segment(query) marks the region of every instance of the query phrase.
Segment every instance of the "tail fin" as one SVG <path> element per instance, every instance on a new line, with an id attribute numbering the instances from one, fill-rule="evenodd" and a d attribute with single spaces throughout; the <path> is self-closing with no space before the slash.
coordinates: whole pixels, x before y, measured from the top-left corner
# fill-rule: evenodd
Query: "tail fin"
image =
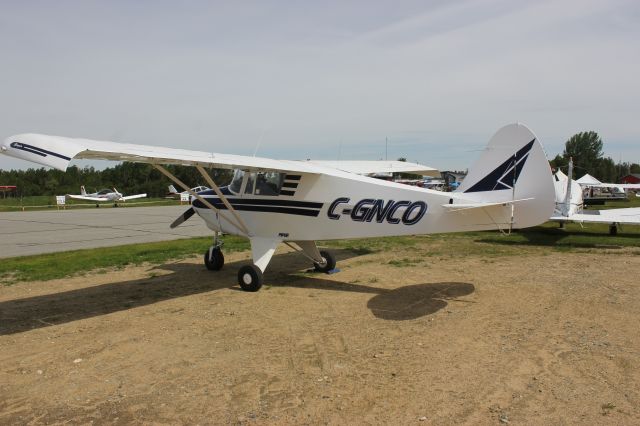
<path id="1" fill-rule="evenodd" d="M 82 185 L 80 189 L 81 189 L 81 194 L 82 196 L 86 196 L 87 194 L 86 189 L 85 191 L 85 186 Z"/>
<path id="2" fill-rule="evenodd" d="M 583 206 L 583 200 L 582 189 L 578 183 L 575 180 L 571 179 L 560 170 L 558 170 L 554 176 L 554 180 L 556 195 L 554 216 L 561 216 L 568 217 L 577 213 L 581 213 Z"/>
<path id="3" fill-rule="evenodd" d="M 491 203 L 527 200 L 514 205 L 513 222 L 519 228 L 537 225 L 546 221 L 552 216 L 555 204 L 555 188 L 550 166 L 541 144 L 531 130 L 523 124 L 516 123 L 505 126 L 497 131 L 456 192 L 466 200 Z"/>
<path id="4" fill-rule="evenodd" d="M 168 186 L 168 190 L 169 194 L 177 194 L 178 192 L 174 186 L 174 184 L 173 186 L 172 184 Z"/>

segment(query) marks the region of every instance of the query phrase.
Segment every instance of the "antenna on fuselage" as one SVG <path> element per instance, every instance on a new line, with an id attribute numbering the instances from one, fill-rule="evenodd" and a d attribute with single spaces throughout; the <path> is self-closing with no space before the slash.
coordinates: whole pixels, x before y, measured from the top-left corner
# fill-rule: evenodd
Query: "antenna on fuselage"
<path id="1" fill-rule="evenodd" d="M 388 137 L 385 137 L 385 161 L 388 161 Z"/>
<path id="2" fill-rule="evenodd" d="M 256 157 L 256 155 L 260 147 L 264 137 L 267 130 L 266 126 L 262 131 L 259 139 L 253 154 L 253 157 Z"/>

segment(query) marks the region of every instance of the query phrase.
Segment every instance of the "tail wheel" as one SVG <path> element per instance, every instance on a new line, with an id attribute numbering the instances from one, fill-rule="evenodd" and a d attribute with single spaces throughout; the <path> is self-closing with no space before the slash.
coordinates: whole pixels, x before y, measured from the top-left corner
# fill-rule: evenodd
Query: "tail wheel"
<path id="1" fill-rule="evenodd" d="M 245 291 L 251 292 L 255 292 L 259 290 L 263 283 L 263 275 L 261 270 L 255 265 L 251 264 L 252 265 L 246 265 L 241 267 L 238 272 L 238 282 L 241 288 Z"/>
<path id="2" fill-rule="evenodd" d="M 323 262 L 318 264 L 318 262 L 314 263 L 314 267 L 316 271 L 326 273 L 334 269 L 335 269 L 336 263 L 335 257 L 331 253 L 327 251 L 320 251 L 320 255 L 322 256 Z"/>
<path id="3" fill-rule="evenodd" d="M 207 250 L 204 254 L 204 263 L 207 269 L 213 271 L 217 271 L 221 269 L 224 265 L 224 256 L 222 252 L 219 248 L 215 248 L 212 250 Z"/>

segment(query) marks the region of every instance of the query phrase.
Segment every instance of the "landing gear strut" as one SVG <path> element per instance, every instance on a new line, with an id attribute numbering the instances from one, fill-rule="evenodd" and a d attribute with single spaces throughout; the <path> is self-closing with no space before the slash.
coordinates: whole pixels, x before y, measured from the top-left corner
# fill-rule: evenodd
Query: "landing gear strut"
<path id="1" fill-rule="evenodd" d="M 614 236 L 618 235 L 617 234 L 618 229 L 617 228 L 617 224 L 613 223 L 615 224 L 611 224 L 609 228 L 609 235 Z"/>
<path id="2" fill-rule="evenodd" d="M 204 263 L 207 269 L 213 271 L 217 271 L 221 269 L 224 265 L 224 256 L 221 250 L 223 243 L 219 238 L 219 237 L 217 232 L 214 237 L 214 243 L 204 254 Z"/>

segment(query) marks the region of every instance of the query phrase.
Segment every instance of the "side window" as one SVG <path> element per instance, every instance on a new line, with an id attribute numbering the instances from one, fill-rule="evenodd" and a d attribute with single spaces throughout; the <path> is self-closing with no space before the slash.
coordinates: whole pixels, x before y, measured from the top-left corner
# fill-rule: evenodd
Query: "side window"
<path id="1" fill-rule="evenodd" d="M 245 189 L 245 194 L 253 194 L 256 178 L 256 173 L 249 173 L 248 175 L 246 184 Z"/>
<path id="2" fill-rule="evenodd" d="M 245 193 L 253 193 L 254 195 L 267 196 L 275 196 L 279 195 L 284 179 L 284 173 L 270 172 L 261 172 L 259 173 L 252 173 L 249 178 L 246 188 Z"/>
<path id="3" fill-rule="evenodd" d="M 235 170 L 234 175 L 231 182 L 229 186 L 230 191 L 236 194 L 240 192 L 244 176 L 244 171 L 240 170 Z"/>

